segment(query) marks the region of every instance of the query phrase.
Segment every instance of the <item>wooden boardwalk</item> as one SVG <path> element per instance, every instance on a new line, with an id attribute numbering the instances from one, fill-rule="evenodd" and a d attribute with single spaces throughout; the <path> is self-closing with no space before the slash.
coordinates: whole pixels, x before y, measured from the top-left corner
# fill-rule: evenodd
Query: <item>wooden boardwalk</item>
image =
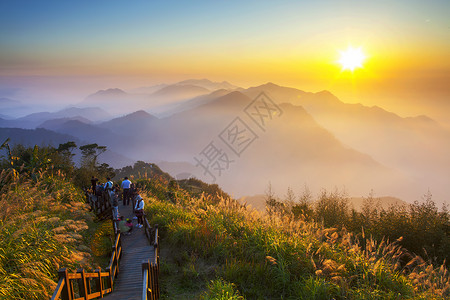
<path id="1" fill-rule="evenodd" d="M 142 261 L 145 260 L 154 259 L 155 254 L 154 247 L 149 242 L 144 232 L 144 228 L 133 227 L 131 235 L 122 234 L 122 258 L 119 265 L 119 273 L 114 284 L 114 289 L 112 293 L 104 297 L 104 299 L 111 300 L 138 300 L 142 299 L 143 284 L 142 271 Z M 132 205 L 124 206 L 119 203 L 119 213 L 126 218 L 133 219 Z M 137 220 L 133 220 L 133 224 L 137 225 Z"/>

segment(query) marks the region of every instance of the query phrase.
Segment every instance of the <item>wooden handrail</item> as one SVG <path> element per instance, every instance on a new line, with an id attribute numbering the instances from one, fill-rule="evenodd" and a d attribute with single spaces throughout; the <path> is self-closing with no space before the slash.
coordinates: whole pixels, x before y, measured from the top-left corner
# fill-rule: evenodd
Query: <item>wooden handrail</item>
<path id="1" fill-rule="evenodd" d="M 142 300 L 146 300 L 149 299 L 154 300 L 159 299 L 159 246 L 158 248 L 159 238 L 158 226 L 156 223 L 154 228 L 151 227 L 146 217 L 144 215 L 144 227 L 146 236 L 150 244 L 153 245 L 155 255 L 153 261 L 147 260 L 143 260 L 142 263 L 143 287 L 142 292 Z"/>
<path id="2" fill-rule="evenodd" d="M 62 299 L 63 300 L 75 300 L 92 299 L 101 297 L 113 291 L 114 280 L 119 272 L 119 264 L 122 254 L 121 235 L 116 222 L 113 219 L 113 227 L 116 238 L 112 250 L 110 261 L 108 266 L 104 272 L 99 268 L 89 273 L 82 269 L 78 269 L 76 273 L 69 273 L 67 268 L 63 268 L 58 271 L 59 280 L 51 299 L 52 300 Z M 143 284 L 142 299 L 149 299 L 154 300 L 159 299 L 159 282 L 158 278 L 159 274 L 159 236 L 158 227 L 157 223 L 153 229 L 146 218 L 144 215 L 144 226 L 145 234 L 150 244 L 154 246 L 155 256 L 153 260 L 143 261 L 142 267 L 143 277 Z M 104 214 L 106 210 L 111 208 L 110 201 L 105 200 L 105 193 L 100 197 L 94 197 L 90 194 L 87 194 L 87 201 L 91 206 L 96 214 Z M 75 295 L 74 283 L 78 285 L 78 299 Z M 95 287 L 91 286 L 91 280 L 95 280 Z"/>
<path id="3" fill-rule="evenodd" d="M 65 278 L 60 278 L 54 292 L 52 299 L 59 299 L 60 296 L 64 287 L 65 283 Z"/>
<path id="4" fill-rule="evenodd" d="M 144 260 L 142 263 L 143 281 L 142 300 L 147 300 L 148 292 L 148 286 L 149 268 L 149 262 Z"/>

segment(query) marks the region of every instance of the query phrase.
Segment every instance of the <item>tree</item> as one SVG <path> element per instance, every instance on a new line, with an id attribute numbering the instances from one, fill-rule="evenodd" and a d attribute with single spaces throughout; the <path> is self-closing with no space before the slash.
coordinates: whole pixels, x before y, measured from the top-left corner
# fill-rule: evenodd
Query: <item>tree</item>
<path id="1" fill-rule="evenodd" d="M 13 162 L 14 158 L 12 155 L 10 146 L 9 145 L 10 138 L 7 138 L 2 144 L 0 147 L 0 151 L 1 149 L 5 149 L 7 150 L 9 165 L 12 166 L 13 166 Z"/>
<path id="2" fill-rule="evenodd" d="M 89 185 L 92 176 L 96 176 L 100 177 L 99 171 L 107 170 L 108 166 L 102 165 L 98 168 L 97 163 L 98 156 L 106 151 L 106 146 L 100 146 L 95 143 L 93 144 L 84 145 L 79 147 L 82 153 L 81 164 L 80 168 L 76 172 L 74 178 L 75 184 L 81 187 Z"/>
<path id="3" fill-rule="evenodd" d="M 79 147 L 82 153 L 81 163 L 81 167 L 87 168 L 89 170 L 94 171 L 97 165 L 97 160 L 98 156 L 106 151 L 106 146 L 99 146 L 98 144 L 94 143 L 95 144 L 90 144 L 84 145 Z"/>
<path id="4" fill-rule="evenodd" d="M 77 146 L 75 142 L 71 141 L 70 141 L 63 144 L 59 144 L 58 148 L 55 151 L 54 155 L 52 155 L 52 159 L 54 166 L 58 168 L 63 170 L 66 174 L 71 175 L 72 175 L 74 167 L 74 165 L 73 158 L 75 154 L 72 152 Z"/>
<path id="5" fill-rule="evenodd" d="M 292 208 L 292 214 L 293 212 L 295 218 L 297 219 L 301 218 L 307 221 L 309 221 L 313 220 L 314 215 L 314 211 L 312 203 L 312 196 L 310 191 L 306 185 L 302 194 L 301 194 L 299 198 L 299 202 L 295 204 Z"/>
<path id="6" fill-rule="evenodd" d="M 346 226 L 349 219 L 348 215 L 349 211 L 348 204 L 348 199 L 345 192 L 340 192 L 337 190 L 331 193 L 327 193 L 327 191 L 323 189 L 316 204 L 315 210 L 316 220 L 322 221 L 325 227 L 339 227 Z"/>
<path id="7" fill-rule="evenodd" d="M 66 157 L 72 158 L 75 154 L 72 153 L 72 152 L 77 146 L 75 142 L 71 141 L 70 141 L 63 144 L 59 144 L 59 146 L 56 151 Z"/>
<path id="8" fill-rule="evenodd" d="M 271 183 L 269 181 L 269 184 L 265 194 L 266 211 L 270 214 L 277 212 L 284 211 L 284 203 L 278 201 L 276 197 L 274 192 L 273 192 Z"/>
<path id="9" fill-rule="evenodd" d="M 108 178 L 113 178 L 116 174 L 114 168 L 110 167 L 108 164 L 104 163 L 99 166 L 97 166 L 97 176 L 105 178 L 110 177 Z"/>

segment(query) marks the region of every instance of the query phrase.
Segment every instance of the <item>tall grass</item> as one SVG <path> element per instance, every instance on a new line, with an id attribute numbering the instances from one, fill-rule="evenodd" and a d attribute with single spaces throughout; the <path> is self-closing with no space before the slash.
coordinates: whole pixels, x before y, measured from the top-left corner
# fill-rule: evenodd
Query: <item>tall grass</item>
<path id="1" fill-rule="evenodd" d="M 208 197 L 203 196 L 199 198 L 191 198 L 187 201 L 174 203 L 149 197 L 146 209 L 153 223 L 160 224 L 162 239 L 169 247 L 173 247 L 186 254 L 186 260 L 177 262 L 178 267 L 184 268 L 189 265 L 193 271 L 190 275 L 191 280 L 203 280 L 197 286 L 204 290 L 204 299 L 226 299 L 222 295 L 227 291 L 232 295 L 249 299 L 443 299 L 450 297 L 448 273 L 444 266 L 436 268 L 432 265 L 422 262 L 402 267 L 400 262 L 407 254 L 399 245 L 399 241 L 390 242 L 385 240 L 379 243 L 370 238 L 358 239 L 352 233 L 334 228 L 325 228 L 320 224 L 300 220 L 288 215 L 273 213 L 264 215 L 248 209 L 232 200 L 222 198 L 219 202 Z M 169 287 L 162 288 L 166 290 L 168 299 L 174 298 Z M 170 271 L 164 275 L 170 276 Z"/>
<path id="2" fill-rule="evenodd" d="M 77 189 L 61 174 L 52 175 L 48 173 L 35 172 L 33 179 L 25 174 L 19 175 L 17 171 L 10 169 L 0 172 L 0 299 L 49 299 L 56 285 L 58 269 L 62 266 L 72 268 L 83 267 L 92 268 L 93 262 L 91 251 L 88 245 L 90 238 L 89 225 L 92 221 L 93 217 L 84 201 L 84 194 Z"/>

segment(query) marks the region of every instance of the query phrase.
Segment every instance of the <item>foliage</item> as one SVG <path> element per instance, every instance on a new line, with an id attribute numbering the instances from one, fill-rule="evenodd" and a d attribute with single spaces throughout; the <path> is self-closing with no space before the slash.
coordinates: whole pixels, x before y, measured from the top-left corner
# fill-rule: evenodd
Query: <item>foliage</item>
<path id="1" fill-rule="evenodd" d="M 78 148 L 81 150 L 82 154 L 81 162 L 81 166 L 91 170 L 94 170 L 97 165 L 97 162 L 98 156 L 106 151 L 106 146 L 99 146 L 99 145 L 95 143 L 93 144 L 89 144 L 81 146 Z"/>
<path id="2" fill-rule="evenodd" d="M 189 192 L 191 197 L 200 197 L 204 193 L 212 197 L 215 201 L 219 201 L 221 197 L 230 198 L 230 196 L 226 193 L 216 184 L 209 184 L 195 178 L 187 178 L 189 179 L 178 180 L 179 187 Z"/>
<path id="3" fill-rule="evenodd" d="M 231 283 L 227 282 L 222 279 L 217 279 L 211 281 L 208 285 L 208 291 L 204 293 L 201 298 L 203 300 L 241 300 L 246 299 L 240 295 L 238 290 L 237 292 L 235 285 Z"/>
<path id="4" fill-rule="evenodd" d="M 147 163 L 142 161 L 138 161 L 132 166 L 127 166 L 120 169 L 116 170 L 116 174 L 113 180 L 120 180 L 126 177 L 133 179 L 151 178 L 156 177 L 160 177 L 165 180 L 170 180 L 171 176 L 167 173 L 163 172 L 156 164 Z"/>
<path id="5" fill-rule="evenodd" d="M 65 266 L 74 269 L 80 267 L 92 268 L 93 262 L 90 249 L 87 245 L 90 239 L 88 224 L 92 223 L 92 216 L 87 206 L 84 202 L 84 195 L 67 180 L 62 173 L 55 174 L 43 172 L 36 172 L 33 179 L 29 173 L 18 174 L 15 169 L 3 169 L 0 175 L 0 181 L 9 183 L 1 186 L 0 194 L 0 299 L 48 299 L 56 285 L 58 268 Z"/>
<path id="6" fill-rule="evenodd" d="M 369 237 L 361 239 L 344 228 L 326 228 L 319 223 L 306 222 L 301 218 L 276 212 L 263 215 L 257 212 L 249 210 L 230 199 L 222 199 L 218 202 L 204 195 L 199 198 L 191 198 L 184 203 L 159 200 L 149 197 L 146 209 L 152 223 L 159 223 L 163 245 L 184 254 L 174 255 L 182 259 L 164 268 L 167 276 L 181 276 L 173 270 L 177 268 L 188 271 L 189 286 L 183 285 L 183 279 L 171 281 L 170 286 L 163 284 L 163 289 L 170 299 L 181 290 L 195 286 L 197 293 L 195 297 L 203 296 L 207 299 L 222 299 L 223 293 L 253 299 L 391 299 L 405 298 L 424 299 L 443 299 L 450 295 L 450 285 L 448 275 L 444 266 L 437 268 L 425 262 L 403 266 L 400 261 L 409 255 L 400 245 L 401 240 L 390 242 L 386 239 L 379 242 Z"/>
<path id="7" fill-rule="evenodd" d="M 270 208 L 278 207 L 275 211 L 301 220 L 310 221 L 314 220 L 320 223 L 325 227 L 345 228 L 359 236 L 362 229 L 366 235 L 380 242 L 384 239 L 394 240 L 401 239 L 400 245 L 410 252 L 418 255 L 435 264 L 449 264 L 448 254 L 450 253 L 450 215 L 446 206 L 439 210 L 433 200 L 430 192 L 424 195 L 422 201 L 407 205 L 392 205 L 386 209 L 379 204 L 379 199 L 374 198 L 372 192 L 364 199 L 361 211 L 350 209 L 348 198 L 344 192 L 336 191 L 330 193 L 323 190 L 314 202 L 307 190 L 293 206 L 291 202 L 292 196 L 282 200 L 277 199 L 275 195 L 272 195 L 272 203 L 266 203 Z M 405 258 L 401 263 L 405 264 L 409 261 Z"/>

